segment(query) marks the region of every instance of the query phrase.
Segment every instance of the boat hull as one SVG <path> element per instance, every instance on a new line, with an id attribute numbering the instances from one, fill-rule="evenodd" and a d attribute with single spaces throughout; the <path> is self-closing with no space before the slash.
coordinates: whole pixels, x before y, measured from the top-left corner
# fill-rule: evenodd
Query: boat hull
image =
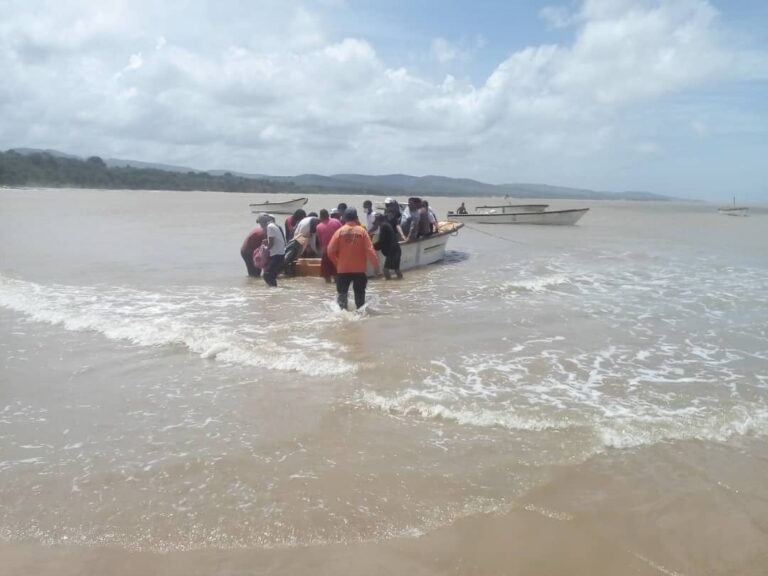
<path id="1" fill-rule="evenodd" d="M 255 214 L 265 212 L 275 214 L 291 214 L 303 206 L 308 202 L 308 198 L 299 198 L 293 200 L 282 202 L 271 202 L 267 201 L 262 203 L 254 203 L 250 204 L 251 212 Z"/>
<path id="2" fill-rule="evenodd" d="M 743 217 L 748 216 L 748 207 L 735 207 L 731 208 L 721 208 L 717 211 L 721 214 L 731 216 Z"/>
<path id="3" fill-rule="evenodd" d="M 518 224 L 541 225 L 573 225 L 590 209 L 588 208 L 568 210 L 512 213 L 457 214 L 450 211 L 447 217 L 448 221 L 455 222 L 481 224 Z"/>
<path id="4" fill-rule="evenodd" d="M 452 222 L 440 222 L 438 233 L 409 242 L 401 242 L 401 271 L 428 265 L 444 259 L 448 240 L 451 236 L 456 234 L 463 224 Z M 299 258 L 294 268 L 294 276 L 321 276 L 320 269 L 320 258 Z M 378 251 L 379 262 L 383 266 L 385 256 Z M 370 265 L 367 272 L 368 276 L 374 276 L 374 269 Z"/>

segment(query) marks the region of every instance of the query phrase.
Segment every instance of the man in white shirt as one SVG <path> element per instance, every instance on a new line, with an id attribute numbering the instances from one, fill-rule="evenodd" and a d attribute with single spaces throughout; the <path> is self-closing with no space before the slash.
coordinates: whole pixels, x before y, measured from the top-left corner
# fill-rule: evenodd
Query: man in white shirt
<path id="1" fill-rule="evenodd" d="M 297 258 L 312 251 L 312 256 L 321 254 L 317 244 L 316 229 L 319 219 L 316 213 L 312 212 L 302 220 L 294 227 L 294 240 L 298 241 L 302 249 L 298 251 Z"/>
<path id="2" fill-rule="evenodd" d="M 373 208 L 371 200 L 365 200 L 363 203 L 363 207 L 365 215 L 365 219 L 364 224 L 367 231 L 371 231 L 374 225 L 375 214 L 373 212 Z"/>
<path id="3" fill-rule="evenodd" d="M 285 256 L 285 248 L 286 244 L 283 232 L 275 223 L 273 217 L 265 213 L 261 213 L 257 218 L 257 222 L 266 229 L 266 233 L 267 237 L 266 241 L 270 252 L 270 259 L 263 273 L 263 277 L 268 286 L 274 287 L 277 286 L 276 277 L 282 268 Z"/>

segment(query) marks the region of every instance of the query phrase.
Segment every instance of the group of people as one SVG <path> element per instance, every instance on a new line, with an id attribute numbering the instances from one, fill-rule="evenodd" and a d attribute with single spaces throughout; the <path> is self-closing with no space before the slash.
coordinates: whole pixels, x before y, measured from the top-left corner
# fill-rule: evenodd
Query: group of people
<path id="1" fill-rule="evenodd" d="M 414 197 L 409 199 L 407 207 L 403 210 L 398 202 L 390 197 L 386 199 L 384 213 L 374 213 L 372 202 L 367 199 L 363 204 L 363 218 L 359 217 L 357 210 L 342 203 L 330 211 L 323 209 L 316 213 L 298 209 L 284 221 L 285 232 L 277 225 L 273 216 L 266 213 L 259 214 L 257 220 L 258 226 L 247 236 L 241 248 L 241 254 L 250 277 L 262 276 L 268 286 L 276 286 L 278 273 L 291 274 L 297 259 L 301 257 L 321 257 L 321 274 L 329 284 L 335 278 L 338 304 L 343 309 L 347 308 L 349 286 L 353 288 L 356 307 L 364 306 L 367 283 L 367 271 L 369 263 L 377 276 L 381 269 L 376 251 L 381 251 L 385 258 L 383 272 L 386 279 L 404 278 L 400 270 L 401 250 L 399 244 L 438 232 L 438 220 L 426 201 Z M 263 257 L 268 249 L 268 258 Z"/>

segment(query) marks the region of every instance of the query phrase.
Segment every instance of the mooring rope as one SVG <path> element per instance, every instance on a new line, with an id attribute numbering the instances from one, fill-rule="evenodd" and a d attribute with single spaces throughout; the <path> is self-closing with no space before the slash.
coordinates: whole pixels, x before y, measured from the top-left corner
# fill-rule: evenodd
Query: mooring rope
<path id="1" fill-rule="evenodd" d="M 464 226 L 482 234 L 488 235 L 488 236 L 506 241 L 511 243 L 520 244 L 525 244 L 527 243 L 494 234 L 480 229 L 470 225 L 469 223 L 464 223 Z"/>

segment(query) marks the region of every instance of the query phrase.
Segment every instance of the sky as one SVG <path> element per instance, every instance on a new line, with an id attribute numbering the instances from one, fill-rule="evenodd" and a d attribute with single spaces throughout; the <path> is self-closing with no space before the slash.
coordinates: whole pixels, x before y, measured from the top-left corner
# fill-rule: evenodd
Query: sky
<path id="1" fill-rule="evenodd" d="M 761 0 L 567 0 L 553 3 L 528 0 L 235 0 L 168 2 L 149 0 L 0 0 L 0 150 L 18 147 L 49 148 L 70 153 L 271 175 L 355 173 L 430 175 L 471 178 L 490 183 L 537 183 L 612 191 L 642 191 L 712 201 L 768 202 L 768 2 Z"/>

